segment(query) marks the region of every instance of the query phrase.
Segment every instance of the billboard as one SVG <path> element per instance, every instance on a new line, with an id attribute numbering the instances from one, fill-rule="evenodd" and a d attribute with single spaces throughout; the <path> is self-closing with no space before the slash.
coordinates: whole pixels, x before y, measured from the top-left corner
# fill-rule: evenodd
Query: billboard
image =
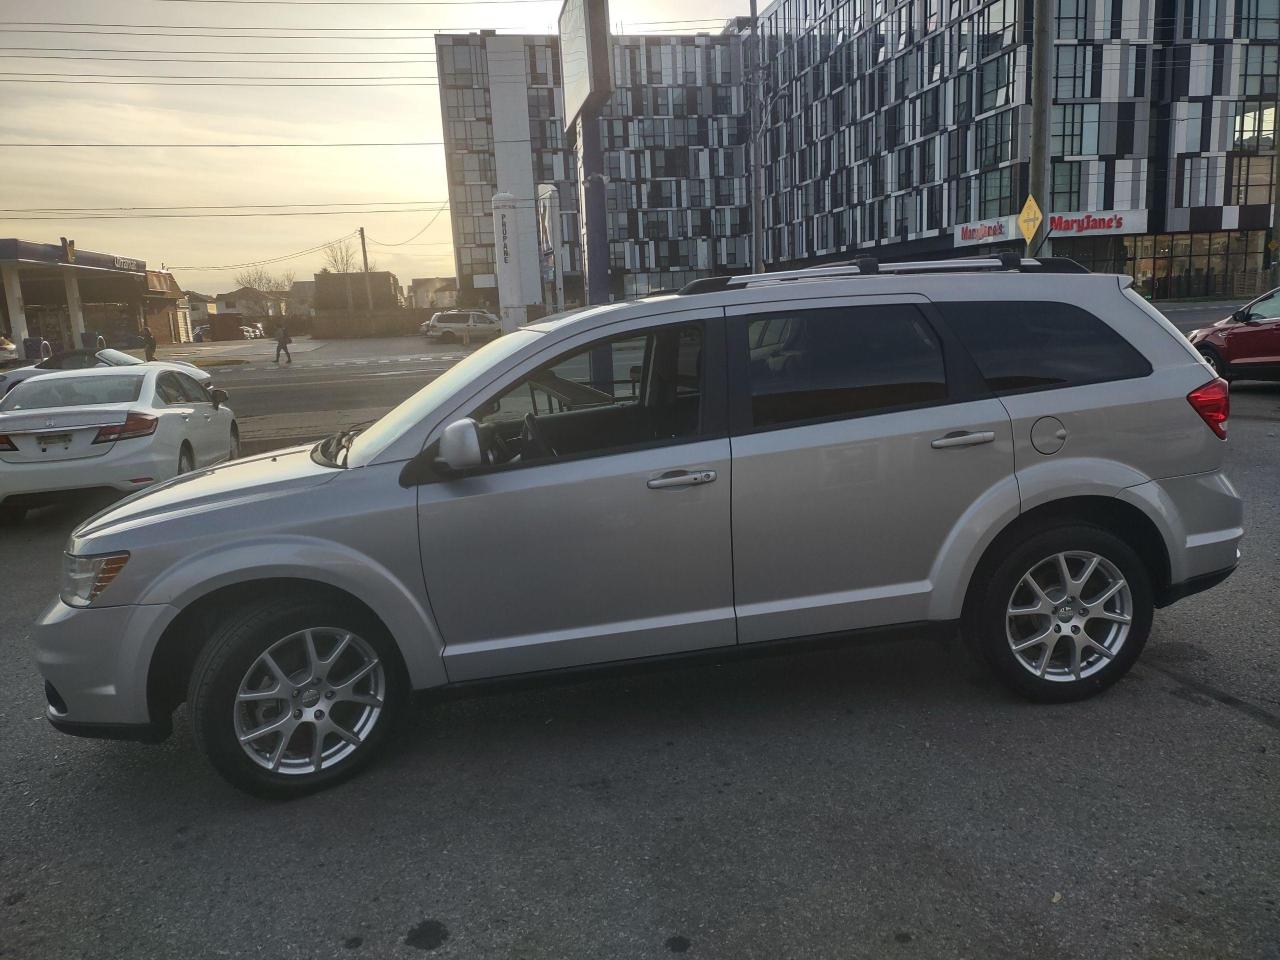
<path id="1" fill-rule="evenodd" d="M 565 0 L 558 21 L 566 129 L 572 129 L 584 108 L 593 108 L 606 101 L 612 91 L 608 23 L 608 0 Z"/>

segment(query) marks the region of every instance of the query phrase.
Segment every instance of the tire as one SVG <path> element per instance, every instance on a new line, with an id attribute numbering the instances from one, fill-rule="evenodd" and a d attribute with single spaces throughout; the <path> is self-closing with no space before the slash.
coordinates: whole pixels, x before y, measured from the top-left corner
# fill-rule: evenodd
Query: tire
<path id="1" fill-rule="evenodd" d="M 1140 655 L 1150 633 L 1154 607 L 1150 575 L 1143 561 L 1127 543 L 1102 528 L 1082 523 L 1065 523 L 1031 534 L 976 579 L 964 626 L 966 640 L 1007 687 L 1031 701 L 1047 703 L 1071 702 L 1093 696 L 1123 677 Z M 1123 585 L 1109 599 L 1099 600 L 1118 581 Z M 1060 557 L 1065 559 L 1069 580 L 1063 577 Z M 1035 591 L 1029 577 L 1040 587 Z"/>
<path id="2" fill-rule="evenodd" d="M 311 594 L 287 599 L 263 598 L 234 611 L 216 626 L 194 665 L 187 697 L 195 741 L 214 769 L 235 787 L 260 797 L 284 799 L 305 795 L 337 784 L 363 769 L 383 748 L 403 716 L 408 701 L 408 684 L 398 651 L 381 626 L 359 610 Z M 367 666 L 371 657 L 377 665 L 346 694 L 364 700 L 344 700 L 342 686 Z M 242 746 L 241 738 L 278 722 L 281 732 L 265 732 Z M 262 658 L 269 651 L 280 672 L 273 673 Z M 321 730 L 319 764 L 314 753 L 316 732 Z M 307 636 L 319 659 L 307 657 Z M 244 694 L 268 694 L 244 701 Z M 278 688 L 285 696 L 272 697 Z"/>
<path id="3" fill-rule="evenodd" d="M 444 343 L 452 343 L 457 342 L 458 339 L 456 335 L 450 331 L 443 331 L 439 337 L 439 342 Z"/>
<path id="4" fill-rule="evenodd" d="M 1233 378 L 1228 365 L 1217 351 L 1217 350 L 1211 347 L 1204 347 L 1199 351 L 1216 375 L 1229 383 Z"/>
<path id="5" fill-rule="evenodd" d="M 228 461 L 233 461 L 239 459 L 240 455 L 240 438 L 237 424 L 233 422 L 230 428 L 230 440 L 228 457 Z"/>
<path id="6" fill-rule="evenodd" d="M 175 476 L 181 476 L 191 472 L 194 468 L 194 456 L 190 447 L 184 443 L 180 450 L 179 459 L 177 469 Z"/>

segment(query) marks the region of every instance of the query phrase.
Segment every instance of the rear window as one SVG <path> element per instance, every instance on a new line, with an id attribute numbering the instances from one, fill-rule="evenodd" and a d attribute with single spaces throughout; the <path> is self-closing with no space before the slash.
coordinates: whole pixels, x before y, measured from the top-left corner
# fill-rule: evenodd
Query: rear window
<path id="1" fill-rule="evenodd" d="M 0 410 L 5 412 L 88 405 L 130 403 L 138 400 L 143 382 L 143 376 L 80 377 L 34 377 L 16 385 L 0 403 Z"/>
<path id="2" fill-rule="evenodd" d="M 1006 393 L 1063 387 L 1148 376 L 1153 371 L 1147 360 L 1105 322 L 1081 308 L 1060 302 L 1018 301 L 991 301 L 983 302 L 940 302 L 935 304 L 964 346 L 969 350 L 992 392 Z"/>

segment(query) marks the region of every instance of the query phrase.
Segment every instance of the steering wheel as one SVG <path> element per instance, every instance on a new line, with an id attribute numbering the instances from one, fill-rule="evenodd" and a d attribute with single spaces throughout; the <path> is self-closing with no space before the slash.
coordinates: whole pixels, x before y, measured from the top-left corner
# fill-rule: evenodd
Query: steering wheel
<path id="1" fill-rule="evenodd" d="M 526 453 L 530 453 L 534 447 L 539 451 L 539 455 L 558 456 L 557 452 L 546 439 L 533 413 L 528 413 L 523 417 L 522 446 Z"/>
<path id="2" fill-rule="evenodd" d="M 514 453 L 503 438 L 499 429 L 494 429 L 485 450 L 486 461 L 491 465 L 495 465 L 507 463 L 513 459 Z"/>

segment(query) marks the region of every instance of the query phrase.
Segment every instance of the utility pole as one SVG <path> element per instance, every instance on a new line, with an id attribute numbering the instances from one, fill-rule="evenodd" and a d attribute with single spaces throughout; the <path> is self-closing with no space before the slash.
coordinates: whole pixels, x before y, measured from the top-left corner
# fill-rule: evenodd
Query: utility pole
<path id="1" fill-rule="evenodd" d="M 1050 157 L 1054 64 L 1054 0 L 1032 0 L 1033 8 L 1030 97 L 1032 122 L 1029 173 L 1029 192 L 1036 200 L 1045 215 L 1044 219 L 1036 233 L 1027 244 L 1027 255 L 1039 250 L 1042 256 L 1051 256 L 1050 242 L 1046 239 L 1052 208 L 1051 177 L 1051 161 Z"/>
<path id="2" fill-rule="evenodd" d="M 359 233 L 363 262 L 364 283 L 366 292 L 367 312 L 372 313 L 372 295 L 365 234 L 364 228 L 360 227 Z"/>
<path id="3" fill-rule="evenodd" d="M 751 39 L 747 68 L 749 81 L 747 87 L 750 96 L 749 127 L 749 156 L 751 164 L 750 188 L 751 192 L 751 234 L 752 264 L 754 273 L 764 273 L 761 185 L 762 163 L 759 155 L 762 148 L 761 139 L 763 120 L 761 109 L 763 98 L 762 62 L 758 24 L 757 0 L 750 0 Z"/>

